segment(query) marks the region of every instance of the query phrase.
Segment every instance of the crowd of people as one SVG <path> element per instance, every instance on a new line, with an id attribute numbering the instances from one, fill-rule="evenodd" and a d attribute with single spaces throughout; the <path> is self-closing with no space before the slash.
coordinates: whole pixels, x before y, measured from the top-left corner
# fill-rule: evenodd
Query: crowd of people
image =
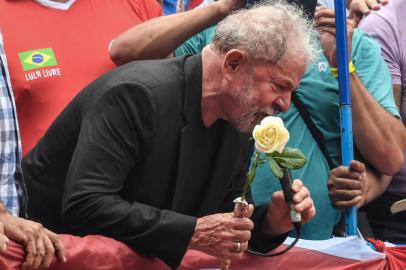
<path id="1" fill-rule="evenodd" d="M 330 239 L 337 231 L 343 211 L 355 206 L 365 212 L 375 238 L 395 243 L 406 243 L 406 211 L 394 214 L 389 210 L 392 204 L 406 198 L 406 39 L 402 14 L 406 14 L 406 2 L 402 0 L 348 0 L 347 30 L 355 158 L 348 166 L 341 166 L 341 138 L 337 74 L 333 71 L 337 66 L 334 6 L 326 1 L 307 0 L 267 1 L 223 0 L 214 1 L 148 0 L 30 0 L 14 1 L 0 0 L 0 121 L 0 252 L 6 253 L 8 238 L 21 243 L 27 252 L 22 269 L 48 268 L 55 256 L 60 263 L 66 261 L 64 247 L 57 234 L 64 233 L 79 235 L 98 234 L 117 239 L 142 254 L 159 258 L 172 268 L 177 268 L 188 249 L 198 250 L 223 260 L 235 259 L 248 249 L 265 253 L 279 246 L 294 231 L 285 199 L 279 183 L 267 166 L 259 166 L 248 196 L 249 206 L 245 217 L 233 217 L 234 200 L 243 190 L 254 147 L 251 132 L 264 117 L 274 115 L 281 117 L 290 134 L 289 147 L 300 149 L 309 160 L 305 167 L 292 172 L 295 179 L 292 185 L 295 210 L 302 215 L 302 238 L 313 240 Z"/>

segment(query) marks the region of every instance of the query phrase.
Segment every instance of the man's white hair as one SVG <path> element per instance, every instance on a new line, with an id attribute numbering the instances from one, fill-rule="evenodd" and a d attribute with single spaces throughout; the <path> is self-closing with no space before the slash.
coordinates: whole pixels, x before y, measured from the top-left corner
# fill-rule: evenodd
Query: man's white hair
<path id="1" fill-rule="evenodd" d="M 279 61 L 285 56 L 290 54 L 296 58 L 295 60 L 300 60 L 307 64 L 311 61 L 313 56 L 316 52 L 315 45 L 312 41 L 311 37 L 313 30 L 313 26 L 311 22 L 305 18 L 303 11 L 299 8 L 281 1 L 264 1 L 247 9 L 242 9 L 231 14 L 218 24 L 211 46 L 222 54 L 226 53 L 232 49 L 239 49 L 248 53 L 250 58 L 256 60 L 263 60 L 275 63 Z"/>

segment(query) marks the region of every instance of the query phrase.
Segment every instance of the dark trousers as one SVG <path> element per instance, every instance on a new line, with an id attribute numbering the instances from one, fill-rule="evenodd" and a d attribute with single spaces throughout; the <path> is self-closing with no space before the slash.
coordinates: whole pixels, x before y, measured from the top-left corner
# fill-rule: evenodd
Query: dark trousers
<path id="1" fill-rule="evenodd" d="M 376 239 L 390 242 L 396 244 L 406 244 L 406 211 L 401 212 L 394 214 L 390 213 L 390 208 L 393 203 L 402 199 L 405 199 L 405 196 L 401 196 L 389 193 L 385 193 L 380 197 L 363 208 L 366 210 L 371 227 Z"/>

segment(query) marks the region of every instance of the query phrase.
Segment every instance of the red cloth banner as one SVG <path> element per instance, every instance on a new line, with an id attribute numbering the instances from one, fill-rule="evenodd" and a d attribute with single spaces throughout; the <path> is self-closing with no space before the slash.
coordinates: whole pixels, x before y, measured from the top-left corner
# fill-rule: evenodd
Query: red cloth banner
<path id="1" fill-rule="evenodd" d="M 235 270 L 242 269 L 247 270 L 270 269 L 277 269 L 288 270 L 292 269 L 323 270 L 354 270 L 363 269 L 386 270 L 402 270 L 406 269 L 406 247 L 384 247 L 385 259 L 375 259 L 362 261 L 335 256 L 304 248 L 295 247 L 287 253 L 283 255 L 275 257 L 260 257 L 247 254 L 240 259 L 232 262 L 231 269 Z M 89 270 L 115 270 L 134 269 L 165 270 L 169 269 L 162 261 L 152 258 L 144 256 L 138 254 L 122 243 L 106 237 L 100 236 L 94 236 L 78 237 L 67 235 L 60 235 L 66 249 L 67 262 L 63 263 L 58 263 L 55 259 L 51 266 L 50 270 L 70 270 L 74 269 Z M 210 269 L 219 269 L 219 261 L 215 258 L 196 251 L 188 251 L 178 269 L 183 270 Z M 15 269 L 19 269 L 24 259 L 24 247 L 13 241 L 9 241 L 6 255 L 0 255 L 0 269 L 4 270 Z"/>

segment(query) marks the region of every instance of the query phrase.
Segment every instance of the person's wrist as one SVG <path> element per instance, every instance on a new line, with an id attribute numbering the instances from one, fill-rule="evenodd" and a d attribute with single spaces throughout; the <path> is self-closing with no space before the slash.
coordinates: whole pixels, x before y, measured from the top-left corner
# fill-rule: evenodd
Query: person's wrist
<path id="1" fill-rule="evenodd" d="M 218 8 L 218 11 L 221 17 L 223 18 L 230 14 L 233 11 L 238 9 L 242 7 L 242 6 L 235 5 L 232 1 L 215 1 L 215 2 L 209 5 L 210 6 L 212 6 Z M 246 2 L 241 0 L 242 4 Z"/>
<path id="2" fill-rule="evenodd" d="M 3 203 L 0 203 L 0 216 L 6 215 L 7 213 L 7 211 Z"/>
<path id="3" fill-rule="evenodd" d="M 273 216 L 269 213 L 269 209 L 264 220 L 265 223 L 263 227 L 263 234 L 268 237 L 274 237 L 282 235 L 289 231 L 291 229 L 285 229 L 287 228 L 282 229 L 282 226 L 278 226 L 280 225 L 280 219 Z"/>
<path id="4" fill-rule="evenodd" d="M 0 203 L 0 222 L 6 223 L 5 222 L 11 215 L 7 210 L 4 205 L 5 204 Z"/>
<path id="5" fill-rule="evenodd" d="M 224 1 L 217 1 L 207 6 L 207 8 L 211 8 L 215 9 L 215 11 L 220 18 L 221 19 L 222 19 L 227 16 L 230 12 L 231 11 L 227 4 L 224 3 Z"/>
<path id="6" fill-rule="evenodd" d="M 202 222 L 205 223 L 201 220 L 205 218 L 198 218 L 196 221 L 195 229 L 190 241 L 188 245 L 187 249 L 190 249 L 197 250 L 199 245 L 198 246 L 199 240 L 200 240 L 204 237 L 202 233 L 201 226 Z"/>

